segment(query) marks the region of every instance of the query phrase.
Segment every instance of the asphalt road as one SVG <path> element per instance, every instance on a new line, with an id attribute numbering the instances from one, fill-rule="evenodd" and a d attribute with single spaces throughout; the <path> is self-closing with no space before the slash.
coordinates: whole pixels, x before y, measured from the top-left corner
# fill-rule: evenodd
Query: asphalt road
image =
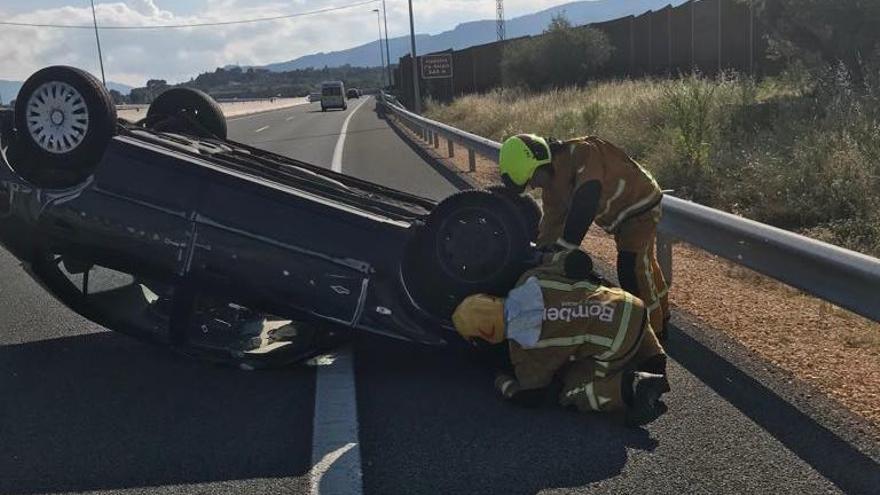
<path id="1" fill-rule="evenodd" d="M 355 393 L 363 493 L 374 494 L 494 493 L 513 494 L 554 493 L 878 493 L 880 482 L 878 444 L 857 434 L 858 420 L 847 421 L 832 404 L 710 330 L 693 325 L 686 315 L 676 315 L 677 327 L 666 344 L 672 357 L 670 413 L 644 429 L 626 429 L 614 418 L 582 415 L 554 409 L 520 410 L 494 398 L 491 372 L 460 350 L 424 347 L 364 334 L 357 334 L 353 344 Z M 0 494 L 93 492 L 108 493 L 310 493 L 316 389 L 316 368 L 305 365 L 271 371 L 247 372 L 205 364 L 107 331 L 68 311 L 34 284 L 5 250 L 0 254 Z M 322 113 L 312 104 L 229 121 L 230 138 L 332 168 L 340 131 L 349 116 L 346 137 L 337 161 L 343 172 L 439 199 L 456 190 L 455 178 L 429 164 L 378 117 L 370 100 L 354 111 Z"/>

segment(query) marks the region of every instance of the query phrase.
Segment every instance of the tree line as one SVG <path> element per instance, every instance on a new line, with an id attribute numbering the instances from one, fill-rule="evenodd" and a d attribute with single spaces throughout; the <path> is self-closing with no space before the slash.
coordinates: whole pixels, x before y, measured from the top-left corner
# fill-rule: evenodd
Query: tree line
<path id="1" fill-rule="evenodd" d="M 283 72 L 273 72 L 266 69 L 234 67 L 218 68 L 212 72 L 206 72 L 181 84 L 169 85 L 166 80 L 156 79 L 148 80 L 144 87 L 136 88 L 126 97 L 111 90 L 111 95 L 117 103 L 147 104 L 162 92 L 171 87 L 178 86 L 195 88 L 206 92 L 215 98 L 258 98 L 281 97 L 301 97 L 317 90 L 323 81 L 340 80 L 350 87 L 365 88 L 377 88 L 382 86 L 384 73 L 382 67 L 355 67 L 347 65 L 339 67 L 325 67 L 321 69 L 310 68 Z"/>

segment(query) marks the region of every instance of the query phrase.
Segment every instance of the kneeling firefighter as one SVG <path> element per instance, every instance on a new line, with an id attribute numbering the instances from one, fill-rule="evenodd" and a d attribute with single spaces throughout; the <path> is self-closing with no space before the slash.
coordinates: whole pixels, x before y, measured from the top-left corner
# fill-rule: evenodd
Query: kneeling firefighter
<path id="1" fill-rule="evenodd" d="M 617 271 L 621 286 L 643 300 L 648 306 L 652 326 L 661 338 L 665 335 L 665 329 L 668 318 L 668 289 L 656 257 L 655 248 L 657 226 L 659 221 L 662 192 L 654 178 L 620 148 L 598 137 L 585 137 L 562 141 L 521 133 L 506 140 L 500 150 L 499 165 L 503 181 L 509 188 L 522 192 L 526 185 L 541 189 L 543 212 L 537 244 L 540 249 L 578 249 L 593 221 L 615 237 L 618 252 Z"/>
<path id="2" fill-rule="evenodd" d="M 469 296 L 457 308 L 453 316 L 453 322 L 458 332 L 466 339 L 481 339 L 494 345 L 508 340 L 510 358 L 515 376 L 499 375 L 494 385 L 505 399 L 521 405 L 536 407 L 558 392 L 558 402 L 565 406 L 573 406 L 582 411 L 624 411 L 627 425 L 641 425 L 651 422 L 667 410 L 659 397 L 670 389 L 665 375 L 666 355 L 651 327 L 644 303 L 624 290 L 605 286 L 593 272 L 592 259 L 580 249 L 558 254 L 551 261 L 525 273 L 506 299 L 480 294 Z"/>

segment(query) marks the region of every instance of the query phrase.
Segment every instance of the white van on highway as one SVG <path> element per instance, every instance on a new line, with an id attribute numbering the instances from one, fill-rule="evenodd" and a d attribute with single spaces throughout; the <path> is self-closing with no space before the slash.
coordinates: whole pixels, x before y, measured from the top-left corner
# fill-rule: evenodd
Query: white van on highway
<path id="1" fill-rule="evenodd" d="M 347 108 L 345 87 L 342 81 L 329 81 L 322 83 L 321 89 L 321 106 L 322 112 L 327 110 L 329 108 L 339 108 L 346 110 Z"/>

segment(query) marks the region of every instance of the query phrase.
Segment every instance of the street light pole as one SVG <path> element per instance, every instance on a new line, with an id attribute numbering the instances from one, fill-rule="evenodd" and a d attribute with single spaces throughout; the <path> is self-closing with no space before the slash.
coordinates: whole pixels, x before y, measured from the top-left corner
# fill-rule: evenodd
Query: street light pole
<path id="1" fill-rule="evenodd" d="M 385 59 L 383 50 L 382 45 L 382 27 L 381 22 L 380 13 L 379 9 L 372 9 L 377 15 L 377 23 L 379 36 L 378 41 L 378 46 L 380 57 L 380 61 L 382 69 L 382 73 L 383 85 L 387 85 L 384 80 L 385 78 Z"/>
<path id="2" fill-rule="evenodd" d="M 414 22 L 412 3 L 412 0 L 408 0 L 409 11 L 411 46 L 411 52 L 412 62 L 411 66 L 412 70 L 413 86 L 414 97 L 413 106 L 414 113 L 421 114 L 421 106 L 419 84 L 419 70 L 417 60 L 415 39 Z"/>
<path id="3" fill-rule="evenodd" d="M 382 0 L 382 6 L 384 22 L 385 34 L 385 45 L 387 68 L 387 77 L 388 85 L 390 86 L 394 85 L 392 76 L 391 65 L 389 42 L 389 36 L 387 24 L 387 11 L 385 5 L 385 0 Z"/>
<path id="4" fill-rule="evenodd" d="M 94 0 L 90 0 L 93 16 L 93 20 L 95 33 L 100 66 L 102 78 L 102 82 L 106 88 L 106 82 L 104 70 L 102 53 L 98 29 L 97 24 Z"/>

